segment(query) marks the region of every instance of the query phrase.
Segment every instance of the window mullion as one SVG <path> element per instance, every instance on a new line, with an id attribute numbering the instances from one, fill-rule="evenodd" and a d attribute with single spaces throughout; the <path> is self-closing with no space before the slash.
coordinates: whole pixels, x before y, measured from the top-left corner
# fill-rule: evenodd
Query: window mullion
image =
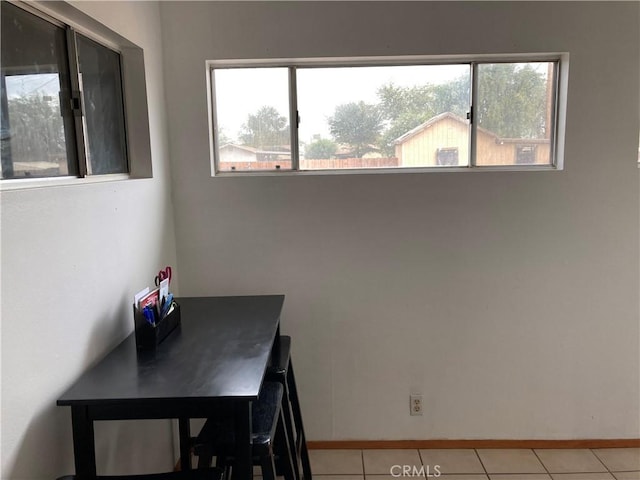
<path id="1" fill-rule="evenodd" d="M 1 93 L 0 104 L 2 124 L 1 128 L 2 136 L 2 151 L 1 160 L 2 178 L 10 178 L 14 177 L 14 170 L 13 161 L 11 153 L 11 143 L 7 139 L 9 135 L 11 125 L 10 124 L 8 96 L 4 71 L 0 76 L 0 89 Z"/>
<path id="2" fill-rule="evenodd" d="M 212 131 L 211 146 L 212 150 L 211 155 L 213 159 L 213 171 L 215 176 L 220 170 L 220 150 L 219 131 L 217 113 L 217 106 L 215 101 L 216 97 L 216 80 L 214 68 L 209 69 L 210 92 L 211 98 L 209 103 L 211 123 L 211 133 Z"/>
<path id="3" fill-rule="evenodd" d="M 552 68 L 552 77 L 547 79 L 550 83 L 553 80 L 551 91 L 551 98 L 546 100 L 551 102 L 551 113 L 547 127 L 550 131 L 548 136 L 552 147 L 550 150 L 550 159 L 553 166 L 557 168 L 558 167 L 557 144 L 556 138 L 557 134 L 557 126 L 559 109 L 558 98 L 560 75 L 560 61 L 554 61 Z"/>
<path id="4" fill-rule="evenodd" d="M 87 177 L 88 171 L 85 136 L 83 120 L 83 104 L 77 51 L 76 36 L 75 31 L 71 28 L 67 26 L 67 49 L 70 75 L 71 97 L 71 108 L 74 118 L 74 122 L 76 146 L 76 150 L 78 166 L 78 177 Z"/>
<path id="5" fill-rule="evenodd" d="M 290 110 L 289 114 L 290 120 L 291 155 L 291 167 L 292 171 L 299 171 L 299 145 L 298 138 L 299 116 L 297 106 L 297 86 L 296 67 L 292 66 L 288 68 L 289 74 L 289 104 Z"/>
<path id="6" fill-rule="evenodd" d="M 471 131 L 470 132 L 469 163 L 469 167 L 472 168 L 477 165 L 477 128 L 478 104 L 477 100 L 478 88 L 477 76 L 478 72 L 477 66 L 477 62 L 471 62 L 471 78 L 470 107 L 469 118 Z"/>

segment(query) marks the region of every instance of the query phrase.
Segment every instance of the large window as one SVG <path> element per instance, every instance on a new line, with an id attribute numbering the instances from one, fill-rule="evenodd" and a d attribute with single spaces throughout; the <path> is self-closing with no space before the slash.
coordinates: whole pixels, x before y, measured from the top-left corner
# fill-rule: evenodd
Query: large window
<path id="1" fill-rule="evenodd" d="M 129 172 L 128 164 L 124 106 L 121 72 L 121 57 L 118 52 L 77 33 L 66 25 L 35 11 L 27 11 L 3 0 L 1 7 L 2 20 L 1 43 L 1 145 L 2 179 L 69 176 L 82 177 L 92 175 Z"/>
<path id="2" fill-rule="evenodd" d="M 435 64 L 434 59 L 412 62 L 405 59 L 307 60 L 292 62 L 210 62 L 212 148 L 214 173 L 236 172 L 395 170 L 502 168 L 552 168 L 558 166 L 556 146 L 560 55 L 515 60 L 498 58 L 458 61 L 447 59 Z"/>

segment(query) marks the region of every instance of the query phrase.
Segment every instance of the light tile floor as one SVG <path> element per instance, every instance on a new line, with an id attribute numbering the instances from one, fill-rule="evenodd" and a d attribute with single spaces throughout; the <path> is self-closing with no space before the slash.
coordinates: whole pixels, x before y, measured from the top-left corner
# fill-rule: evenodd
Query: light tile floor
<path id="1" fill-rule="evenodd" d="M 432 449 L 410 450 L 310 450 L 310 455 L 313 473 L 317 480 L 387 480 L 415 478 L 428 480 L 440 473 L 441 480 L 640 480 L 640 448 L 614 448 L 610 449 Z"/>

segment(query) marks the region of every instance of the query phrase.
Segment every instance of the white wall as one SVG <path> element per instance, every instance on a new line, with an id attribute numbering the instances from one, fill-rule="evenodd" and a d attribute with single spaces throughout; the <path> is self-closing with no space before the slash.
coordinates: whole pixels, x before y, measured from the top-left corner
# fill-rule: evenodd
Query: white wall
<path id="1" fill-rule="evenodd" d="M 156 2 L 121 2 L 114 4 L 87 2 L 74 5 L 144 49 L 154 178 L 77 186 L 56 187 L 1 192 L 2 278 L 2 479 L 51 479 L 74 472 L 70 408 L 55 406 L 56 399 L 86 369 L 132 331 L 131 305 L 133 293 L 151 282 L 160 265 L 176 263 L 173 209 L 170 191 L 166 114 L 164 100 L 159 9 Z M 172 469 L 172 439 L 170 422 L 160 421 L 98 424 L 96 434 L 99 473 L 162 471 Z M 153 446 L 148 446 L 148 435 L 154 438 Z"/>
<path id="2" fill-rule="evenodd" d="M 294 356 L 309 438 L 313 439 L 560 438 L 626 438 L 639 436 L 639 222 L 637 157 L 639 74 L 639 3 L 473 2 L 288 2 L 282 3 L 162 2 L 161 9 L 177 240 L 182 295 L 285 292 L 283 331 L 294 335 Z M 564 172 L 476 173 L 224 178 L 210 178 L 205 77 L 206 59 L 425 54 L 466 54 L 570 51 L 571 61 Z M 425 416 L 408 417 L 408 397 L 411 389 L 424 393 Z"/>

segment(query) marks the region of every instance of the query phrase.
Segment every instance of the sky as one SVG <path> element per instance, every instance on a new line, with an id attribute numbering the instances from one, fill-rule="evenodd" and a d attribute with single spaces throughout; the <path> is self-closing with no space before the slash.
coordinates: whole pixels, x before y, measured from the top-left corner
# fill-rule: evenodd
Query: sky
<path id="1" fill-rule="evenodd" d="M 60 89 L 58 73 L 41 73 L 39 74 L 17 75 L 7 75 L 5 78 L 7 90 L 7 95 L 9 99 L 17 97 L 26 96 L 36 93 L 57 98 Z"/>
<path id="2" fill-rule="evenodd" d="M 297 68 L 298 109 L 301 119 L 299 137 L 302 142 L 309 142 L 314 135 L 320 135 L 324 138 L 330 138 L 327 120 L 334 113 L 336 106 L 351 102 L 377 103 L 376 90 L 383 85 L 392 81 L 396 86 L 410 86 L 445 83 L 464 75 L 470 76 L 470 66 L 460 65 L 317 68 Z M 275 107 L 281 114 L 289 118 L 288 68 L 217 69 L 215 73 L 215 81 L 218 121 L 227 137 L 234 138 L 249 114 L 254 113 L 261 107 L 267 105 Z"/>

